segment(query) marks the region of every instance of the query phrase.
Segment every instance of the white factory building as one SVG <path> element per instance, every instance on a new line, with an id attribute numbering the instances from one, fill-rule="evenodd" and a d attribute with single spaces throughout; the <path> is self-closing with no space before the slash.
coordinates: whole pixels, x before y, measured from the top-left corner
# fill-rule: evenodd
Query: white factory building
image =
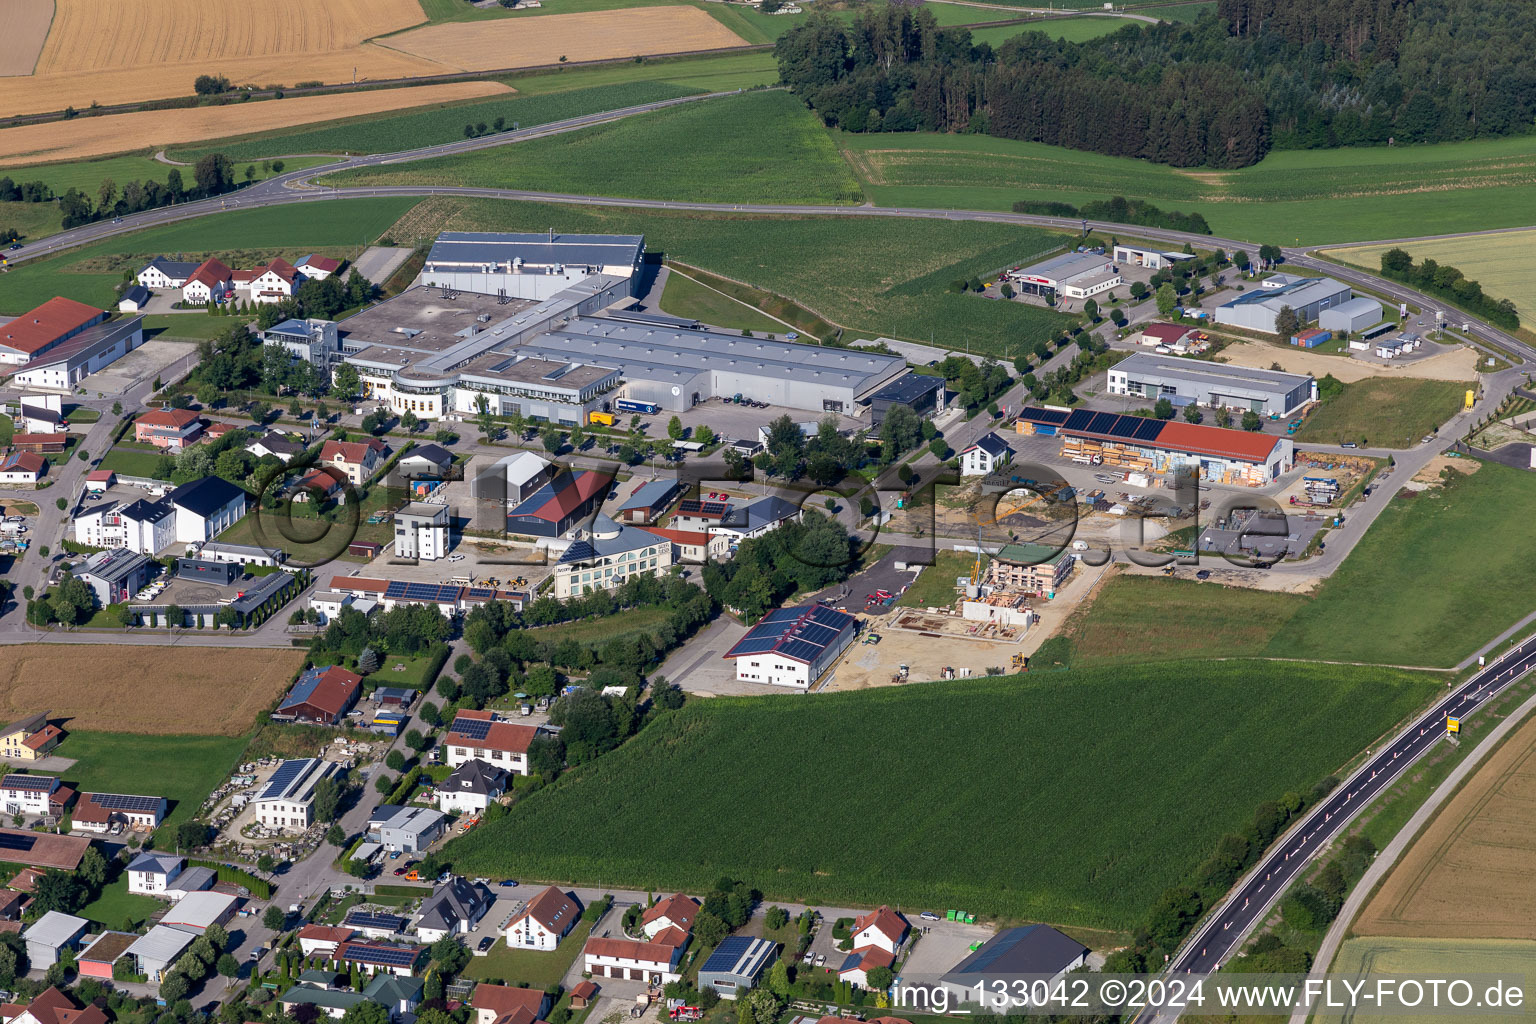
<path id="1" fill-rule="evenodd" d="M 1317 399 L 1316 381 L 1310 376 L 1249 368 L 1136 351 L 1109 369 L 1106 390 L 1111 394 L 1144 399 L 1150 403 L 1166 397 L 1176 408 L 1192 404 L 1255 412 L 1262 416 L 1286 416 Z"/>
<path id="2" fill-rule="evenodd" d="M 487 295 L 543 301 L 588 278 L 599 275 L 624 280 L 628 296 L 636 295 L 644 256 L 644 236 L 540 234 L 474 232 L 447 232 L 440 234 L 426 257 L 420 280 L 422 284 Z"/>
<path id="3" fill-rule="evenodd" d="M 1324 310 L 1340 306 L 1351 301 L 1352 292 L 1349 286 L 1328 278 L 1315 278 L 1284 274 L 1274 274 L 1258 283 L 1258 287 L 1242 294 L 1216 308 L 1212 316 L 1217 323 L 1277 334 L 1276 322 L 1281 310 L 1288 306 L 1295 312 L 1302 325 L 1316 321 Z"/>
<path id="4" fill-rule="evenodd" d="M 1006 276 L 1021 292 L 1063 299 L 1086 299 L 1114 288 L 1122 283 L 1122 277 L 1113 260 L 1101 253 L 1083 252 L 1071 252 L 1029 266 L 1008 271 Z"/>

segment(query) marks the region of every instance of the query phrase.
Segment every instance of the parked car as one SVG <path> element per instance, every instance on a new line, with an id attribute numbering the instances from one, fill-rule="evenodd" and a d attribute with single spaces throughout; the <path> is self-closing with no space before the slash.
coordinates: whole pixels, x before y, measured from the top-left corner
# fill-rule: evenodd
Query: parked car
<path id="1" fill-rule="evenodd" d="M 519 883 L 515 880 L 511 879 L 500 881 L 500 886 L 505 887 L 517 887 Z"/>
<path id="2" fill-rule="evenodd" d="M 399 867 L 394 870 L 394 876 L 402 876 L 406 874 L 406 869 L 403 867 Z"/>
<path id="3" fill-rule="evenodd" d="M 824 965 L 826 960 L 826 955 L 823 953 L 817 953 L 815 960 L 815 965 L 819 967 Z"/>
<path id="4" fill-rule="evenodd" d="M 1353 449 L 1358 447 L 1357 443 L 1352 441 L 1341 443 L 1340 448 Z"/>
<path id="5" fill-rule="evenodd" d="M 487 953 L 496 941 L 494 936 L 486 936 L 480 940 L 477 946 L 477 951 L 481 953 Z"/>
<path id="6" fill-rule="evenodd" d="M 802 957 L 802 963 L 808 966 L 813 964 L 814 960 L 814 954 L 808 950 Z"/>
<path id="7" fill-rule="evenodd" d="M 925 911 L 920 914 L 921 919 L 932 921 L 938 921 L 942 918 L 935 912 L 929 911 Z"/>
<path id="8" fill-rule="evenodd" d="M 1195 575 L 1198 580 L 1208 580 L 1212 574 L 1208 570 L 1199 570 Z"/>

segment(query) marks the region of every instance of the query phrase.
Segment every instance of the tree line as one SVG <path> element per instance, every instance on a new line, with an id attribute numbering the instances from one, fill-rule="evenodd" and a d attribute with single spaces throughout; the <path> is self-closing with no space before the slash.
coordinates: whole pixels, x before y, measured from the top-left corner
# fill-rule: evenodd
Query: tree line
<path id="1" fill-rule="evenodd" d="M 1209 235 L 1213 233 L 1202 215 L 1197 212 L 1166 211 L 1146 201 L 1117 196 L 1108 200 L 1092 201 L 1079 207 L 1063 202 L 1021 200 L 1013 203 L 1012 212 L 1042 216 L 1073 217 L 1160 228 Z"/>
<path id="2" fill-rule="evenodd" d="M 61 227 L 67 229 L 105 218 L 116 217 L 223 194 L 236 189 L 236 179 L 231 161 L 222 154 L 207 154 L 193 165 L 193 184 L 188 188 L 180 167 L 169 168 L 164 184 L 150 179 L 129 181 L 119 187 L 111 177 L 103 180 L 94 197 L 74 186 L 59 195 L 43 180 L 35 180 L 18 183 L 8 176 L 0 178 L 0 202 L 58 203 L 62 218 Z M 244 174 L 247 182 L 255 178 L 255 165 L 248 165 Z M 281 160 L 266 165 L 279 173 L 284 165 Z"/>
<path id="3" fill-rule="evenodd" d="M 1380 256 L 1380 268 L 1383 276 L 1405 283 L 1467 310 L 1504 329 L 1517 330 L 1521 324 L 1517 308 L 1512 300 L 1496 298 L 1483 292 L 1479 282 L 1466 278 L 1462 271 L 1452 265 L 1442 265 L 1427 257 L 1416 265 L 1408 252 L 1400 248 L 1391 248 Z"/>
<path id="4" fill-rule="evenodd" d="M 1217 13 L 1188 24 L 1130 26 L 1105 37 L 1077 43 L 1050 38 L 1045 32 L 1026 32 L 997 47 L 973 42 L 965 27 L 941 28 L 927 10 L 893 6 L 862 10 L 848 25 L 817 15 L 781 36 L 775 47 L 782 79 L 829 124 L 854 132 L 922 130 L 981 133 L 1181 166 L 1243 167 L 1256 163 L 1269 149 L 1444 141 L 1528 133 L 1536 116 L 1536 70 L 1526 57 L 1536 39 L 1536 9 L 1513 0 L 1251 0 L 1221 0 Z"/>

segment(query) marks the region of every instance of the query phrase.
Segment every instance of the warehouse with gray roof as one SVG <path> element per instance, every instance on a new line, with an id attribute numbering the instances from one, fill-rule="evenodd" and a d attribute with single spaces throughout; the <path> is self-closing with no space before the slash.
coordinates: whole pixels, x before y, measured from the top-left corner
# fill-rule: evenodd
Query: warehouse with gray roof
<path id="1" fill-rule="evenodd" d="M 1273 334 L 1278 333 L 1277 319 L 1282 309 L 1288 306 L 1295 312 L 1301 325 L 1316 321 L 1323 310 L 1339 306 L 1352 300 L 1352 292 L 1349 286 L 1328 278 L 1314 278 L 1283 274 L 1276 274 L 1259 282 L 1258 288 L 1243 293 L 1216 308 L 1212 316 L 1217 323 L 1267 332 Z"/>
<path id="2" fill-rule="evenodd" d="M 446 232 L 439 235 L 429 252 L 420 278 L 423 284 L 488 295 L 543 300 L 588 277 L 596 275 L 625 279 L 629 296 L 637 294 L 645 247 L 643 235 L 558 234 L 552 231 L 547 233 Z"/>
<path id="3" fill-rule="evenodd" d="M 1174 406 L 1201 405 L 1251 411 L 1263 416 L 1286 416 L 1317 398 L 1316 383 L 1311 376 L 1233 366 L 1180 357 L 1136 352 L 1111 367 L 1108 373 L 1108 393 L 1153 401 L 1166 397 Z"/>

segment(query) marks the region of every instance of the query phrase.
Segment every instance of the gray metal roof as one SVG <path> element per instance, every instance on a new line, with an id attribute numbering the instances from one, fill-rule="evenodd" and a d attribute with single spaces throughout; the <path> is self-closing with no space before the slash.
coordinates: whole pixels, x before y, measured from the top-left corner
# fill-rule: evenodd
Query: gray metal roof
<path id="1" fill-rule="evenodd" d="M 294 581 L 294 577 L 287 573 L 278 571 L 259 578 L 246 589 L 243 596 L 231 601 L 230 605 L 235 611 L 243 614 L 257 609 L 272 596 Z"/>
<path id="2" fill-rule="evenodd" d="M 1332 307 L 1329 311 L 1334 313 L 1355 314 L 1374 311 L 1379 316 L 1382 307 L 1381 303 L 1374 299 L 1362 296 L 1358 296 Z"/>
<path id="3" fill-rule="evenodd" d="M 945 381 L 943 377 L 920 374 L 910 371 L 878 390 L 870 396 L 871 400 L 887 401 L 902 404 L 910 404 L 932 391 L 944 389 Z"/>
<path id="4" fill-rule="evenodd" d="M 626 498 L 621 501 L 620 510 L 641 509 L 651 509 L 667 501 L 680 488 L 677 480 L 659 479 L 644 483 Z"/>
<path id="5" fill-rule="evenodd" d="M 197 938 L 197 934 L 158 923 L 126 950 L 125 954 L 157 963 L 166 964 L 174 962 Z"/>
<path id="6" fill-rule="evenodd" d="M 533 265 L 574 264 L 619 266 L 637 264 L 644 249 L 644 235 L 612 235 L 470 232 L 444 232 L 439 235 L 427 257 L 427 265 L 452 264 L 470 265 L 507 264 L 518 258 Z"/>
<path id="7" fill-rule="evenodd" d="M 1269 390 L 1276 389 L 1287 393 L 1310 382 L 1312 376 L 1249 368 L 1137 351 L 1116 364 L 1113 369 L 1141 379 L 1171 377 L 1212 387 L 1245 387 Z"/>
<path id="8" fill-rule="evenodd" d="M 82 576 L 89 575 L 106 583 L 114 584 L 124 579 L 149 562 L 149 557 L 125 548 L 115 548 L 92 554 L 78 570 L 76 574 Z"/>
<path id="9" fill-rule="evenodd" d="M 1105 268 L 1115 262 L 1109 257 L 1101 254 L 1070 252 L 1023 268 L 1017 273 L 1046 278 L 1059 282 L 1064 281 Z"/>
<path id="10" fill-rule="evenodd" d="M 743 507 L 731 507 L 720 520 L 719 527 L 751 532 L 774 523 L 794 518 L 802 512 L 800 506 L 777 496 L 770 495 Z"/>
<path id="11" fill-rule="evenodd" d="M 617 523 L 605 514 L 599 514 L 594 521 L 588 537 L 571 543 L 560 557 L 558 564 L 572 564 L 615 555 L 669 543 L 664 539 L 641 528 L 627 526 Z"/>
<path id="12" fill-rule="evenodd" d="M 55 911 L 49 910 L 23 933 L 27 942 L 38 942 L 48 946 L 59 947 L 75 939 L 89 927 L 89 923 L 86 919 Z"/>
<path id="13" fill-rule="evenodd" d="M 1020 974 L 1054 975 L 1087 951 L 1087 947 L 1049 926 L 1038 924 L 1008 929 L 996 935 L 944 976 L 944 980 L 966 983 L 977 977 L 995 978 Z"/>

